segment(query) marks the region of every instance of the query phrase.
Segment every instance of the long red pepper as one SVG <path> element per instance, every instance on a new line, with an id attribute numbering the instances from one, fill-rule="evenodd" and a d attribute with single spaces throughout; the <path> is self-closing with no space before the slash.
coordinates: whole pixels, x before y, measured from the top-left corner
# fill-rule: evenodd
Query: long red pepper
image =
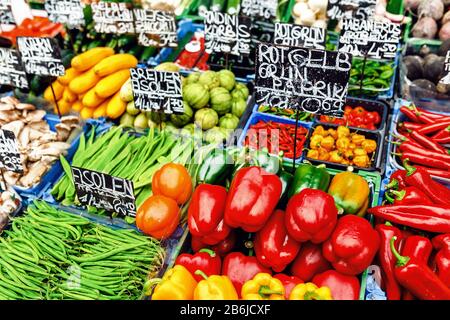
<path id="1" fill-rule="evenodd" d="M 428 137 L 422 134 L 417 131 L 412 131 L 410 135 L 412 139 L 413 139 L 425 148 L 435 152 L 444 154 L 448 155 L 447 150 L 437 143 Z"/>
<path id="2" fill-rule="evenodd" d="M 385 188 L 388 189 L 393 189 L 400 190 L 407 186 L 405 181 L 406 175 L 406 170 L 397 170 L 391 175 L 389 184 L 387 184 Z"/>
<path id="3" fill-rule="evenodd" d="M 419 164 L 435 168 L 441 169 L 450 170 L 450 163 L 444 162 L 443 161 L 432 158 L 427 158 L 423 155 L 417 155 L 416 153 L 410 152 L 405 152 L 401 154 L 401 157 L 402 161 L 410 161 Z"/>
<path id="4" fill-rule="evenodd" d="M 438 132 L 433 136 L 432 137 L 433 140 L 439 140 L 441 139 L 450 137 L 450 126 L 447 126 L 449 127 L 443 129 Z"/>
<path id="5" fill-rule="evenodd" d="M 388 300 L 400 300 L 401 296 L 401 288 L 397 282 L 394 274 L 395 264 L 396 260 L 390 248 L 390 239 L 395 236 L 400 239 L 402 235 L 400 230 L 389 223 L 384 224 L 378 224 L 375 228 L 378 233 L 380 237 L 380 247 L 377 254 L 381 267 L 384 276 L 383 279 L 385 284 L 385 288 Z"/>
<path id="6" fill-rule="evenodd" d="M 418 117 L 416 113 L 412 110 L 405 106 L 402 106 L 400 109 L 400 111 L 412 121 L 417 123 L 420 122 L 421 122 Z"/>
<path id="7" fill-rule="evenodd" d="M 432 239 L 432 243 L 435 249 L 438 250 L 434 259 L 437 267 L 437 273 L 439 278 L 450 288 L 450 234 L 443 234 L 437 236 Z"/>
<path id="8" fill-rule="evenodd" d="M 412 131 L 413 130 L 417 130 L 423 127 L 424 125 L 419 123 L 411 122 L 403 122 L 399 124 L 399 128 L 401 129 L 404 128 L 404 129 Z"/>
<path id="9" fill-rule="evenodd" d="M 403 247 L 400 251 L 403 256 L 407 256 L 412 259 L 416 259 L 424 263 L 424 264 L 428 264 L 428 261 L 433 249 L 432 243 L 428 238 L 421 236 L 415 235 L 411 235 L 405 239 L 403 235 Z M 411 292 L 404 290 L 402 296 L 402 300 L 415 300 L 414 296 Z"/>
<path id="10" fill-rule="evenodd" d="M 416 187 L 412 186 L 408 186 L 401 190 L 392 190 L 389 192 L 395 196 L 394 203 L 395 205 L 418 204 L 433 205 L 433 203 L 426 194 Z"/>
<path id="11" fill-rule="evenodd" d="M 434 113 L 418 107 L 415 107 L 417 111 L 424 114 L 430 118 L 433 119 L 446 119 L 446 118 L 450 119 L 450 117 L 447 116 L 442 114 Z"/>
<path id="12" fill-rule="evenodd" d="M 397 237 L 393 236 L 390 242 L 390 246 L 394 256 L 397 260 L 395 269 L 394 270 L 396 279 L 400 284 L 411 292 L 415 296 L 424 300 L 450 300 L 450 290 L 426 264 L 417 259 L 412 259 L 406 256 L 401 256 L 396 249 L 394 245 Z"/>
<path id="13" fill-rule="evenodd" d="M 443 178 L 450 179 L 450 171 L 437 169 L 433 168 L 424 167 L 424 166 L 415 165 L 416 168 L 419 168 L 425 171 L 429 174 L 433 176 L 437 176 Z"/>
<path id="14" fill-rule="evenodd" d="M 448 166 L 450 163 L 450 155 L 446 153 L 446 154 L 439 153 L 419 147 L 415 145 L 408 142 L 405 142 L 401 144 L 399 148 L 402 152 L 406 152 L 417 153 L 417 155 L 426 156 L 426 157 L 434 159 L 445 162 Z"/>
<path id="15" fill-rule="evenodd" d="M 450 126 L 450 120 L 446 120 L 446 121 L 435 123 L 428 125 L 421 127 L 423 128 L 418 129 L 419 132 L 426 135 L 430 133 L 433 133 L 440 130 L 444 129 L 449 126 Z"/>
<path id="16" fill-rule="evenodd" d="M 420 168 L 416 168 L 409 165 L 407 161 L 404 161 L 403 164 L 407 172 L 405 179 L 406 183 L 411 186 L 415 186 L 425 193 L 433 202 L 437 204 L 450 205 L 450 190 L 441 184 L 433 180 L 429 174 L 425 171 Z"/>

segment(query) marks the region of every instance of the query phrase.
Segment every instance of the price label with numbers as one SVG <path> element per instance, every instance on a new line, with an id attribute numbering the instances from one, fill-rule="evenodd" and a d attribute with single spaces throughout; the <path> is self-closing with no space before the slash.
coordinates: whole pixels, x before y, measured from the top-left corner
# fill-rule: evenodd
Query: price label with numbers
<path id="1" fill-rule="evenodd" d="M 16 23 L 14 17 L 12 13 L 12 5 L 11 0 L 0 0 L 0 24 L 11 25 L 16 25 Z"/>
<path id="2" fill-rule="evenodd" d="M 342 24 L 342 29 L 340 34 L 338 50 L 344 52 L 350 53 L 354 56 L 364 57 L 365 56 L 375 59 L 383 59 L 390 60 L 395 58 L 400 40 L 401 28 L 400 24 L 393 23 L 385 21 L 350 19 L 343 19 Z"/>
<path id="3" fill-rule="evenodd" d="M 449 49 L 446 53 L 445 59 L 444 62 L 444 67 L 443 74 L 439 82 L 446 85 L 450 85 L 450 51 Z"/>
<path id="4" fill-rule="evenodd" d="M 275 30 L 274 43 L 278 45 L 282 45 L 298 47 L 302 47 L 319 49 L 323 50 L 325 49 L 326 35 L 326 30 L 321 28 L 298 25 L 291 24 L 287 23 L 275 23 Z"/>
<path id="5" fill-rule="evenodd" d="M 150 46 L 161 47 L 178 47 L 177 31 L 174 13 L 155 10 L 138 9 L 134 9 L 135 21 L 135 30 L 138 35 L 138 41 L 140 45 L 148 47 Z"/>
<path id="6" fill-rule="evenodd" d="M 119 3 L 99 1 L 99 2 L 91 4 L 93 18 L 94 24 L 94 28 L 97 33 L 116 34 L 135 34 L 135 25 L 133 11 L 127 3 Z"/>
<path id="7" fill-rule="evenodd" d="M 368 19 L 372 17 L 375 12 L 375 7 L 378 0 L 329 0 L 327 10 L 327 17 L 332 20 L 340 20 L 345 18 L 349 19 L 351 18 L 364 19 Z"/>
<path id="8" fill-rule="evenodd" d="M 0 84 L 5 85 L 11 86 L 16 88 L 25 89 L 29 88 L 28 80 L 27 79 L 25 70 L 19 53 L 14 49 L 0 48 Z"/>
<path id="9" fill-rule="evenodd" d="M 12 131 L 4 130 L 0 129 L 0 168 L 10 171 L 18 173 L 23 173 L 23 167 L 18 149 L 16 137 Z"/>
<path id="10" fill-rule="evenodd" d="M 136 217 L 136 208 L 134 192 L 134 186 L 132 181 L 112 176 L 107 174 L 76 167 L 72 167 L 72 174 L 77 196 L 81 204 L 94 207 L 105 210 L 112 213 L 117 213 L 123 216 L 127 216 Z"/>
<path id="11" fill-rule="evenodd" d="M 51 38 L 27 37 L 17 37 L 17 43 L 18 49 L 21 55 L 22 61 L 25 67 L 25 72 L 28 74 L 33 74 L 43 76 L 50 76 L 57 77 L 65 75 L 65 69 L 61 59 L 61 53 L 56 40 Z"/>
<path id="12" fill-rule="evenodd" d="M 59 23 L 67 25 L 71 29 L 78 29 L 85 25 L 84 13 L 83 10 L 84 6 L 80 0 L 45 0 L 44 7 L 47 13 L 50 20 L 55 23 Z"/>
<path id="13" fill-rule="evenodd" d="M 241 14 L 247 16 L 254 18 L 260 18 L 270 20 L 276 17 L 276 13 L 278 6 L 278 0 L 241 0 Z"/>

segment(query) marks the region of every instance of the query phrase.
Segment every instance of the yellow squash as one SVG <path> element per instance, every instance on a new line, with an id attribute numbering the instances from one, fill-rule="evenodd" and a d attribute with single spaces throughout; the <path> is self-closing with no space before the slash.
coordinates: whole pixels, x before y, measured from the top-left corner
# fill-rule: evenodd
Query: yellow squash
<path id="1" fill-rule="evenodd" d="M 63 95 L 65 88 L 62 84 L 57 81 L 56 81 L 52 83 L 53 88 L 56 98 L 57 101 L 61 99 Z M 48 86 L 44 93 L 44 99 L 50 102 L 54 102 L 54 97 L 52 91 L 51 86 Z"/>
<path id="2" fill-rule="evenodd" d="M 72 104 L 72 110 L 79 112 L 83 107 L 83 105 L 81 101 L 79 100 L 78 100 Z"/>
<path id="3" fill-rule="evenodd" d="M 111 99 L 108 104 L 107 107 L 106 114 L 109 118 L 116 119 L 120 117 L 125 111 L 126 109 L 127 103 L 123 101 L 120 97 L 120 92 L 117 92 Z"/>
<path id="4" fill-rule="evenodd" d="M 82 119 L 87 119 L 92 118 L 93 114 L 95 109 L 86 107 L 83 107 L 80 112 L 80 117 L 81 115 Z"/>
<path id="5" fill-rule="evenodd" d="M 84 96 L 82 102 L 85 107 L 91 108 L 95 108 L 97 107 L 104 102 L 105 98 L 102 98 L 97 95 L 95 88 L 91 88 Z"/>
<path id="6" fill-rule="evenodd" d="M 62 99 L 67 102 L 70 103 L 71 103 L 75 102 L 78 98 L 76 94 L 71 91 L 69 87 L 66 87 L 63 93 Z"/>
<path id="7" fill-rule="evenodd" d="M 58 107 L 61 114 L 62 115 L 69 113 L 71 109 L 72 104 L 62 99 L 58 101 Z M 58 114 L 58 110 L 55 104 L 54 107 L 54 113 L 57 114 Z"/>
<path id="8" fill-rule="evenodd" d="M 109 102 L 109 100 L 105 100 L 103 103 L 94 110 L 93 117 L 95 119 L 97 119 L 101 117 L 105 117 L 106 116 L 106 112 L 107 106 Z"/>
<path id="9" fill-rule="evenodd" d="M 114 51 L 112 48 L 104 47 L 98 47 L 87 51 L 73 58 L 71 62 L 72 67 L 78 71 L 82 72 L 92 68 L 98 63 L 104 59 L 110 56 L 114 55 Z"/>
<path id="10" fill-rule="evenodd" d="M 94 72 L 92 68 L 84 73 L 72 80 L 69 85 L 70 90 L 79 95 L 86 92 L 97 84 L 100 79 Z"/>
<path id="11" fill-rule="evenodd" d="M 100 62 L 94 67 L 94 71 L 98 76 L 103 77 L 108 76 L 121 70 L 126 69 L 134 68 L 138 65 L 138 60 L 134 56 L 130 54 L 118 54 L 111 56 L 104 59 Z"/>
<path id="12" fill-rule="evenodd" d="M 123 70 L 120 70 L 106 77 L 99 81 L 95 87 L 95 91 L 97 95 L 102 98 L 107 98 L 111 96 L 120 91 L 120 90 L 123 85 L 130 77 L 130 71 L 127 69 Z"/>
<path id="13" fill-rule="evenodd" d="M 75 68 L 69 68 L 68 70 L 67 68 L 65 75 L 63 76 L 58 77 L 58 79 L 57 79 L 61 84 L 66 86 L 74 79 L 82 73 L 78 72 Z"/>

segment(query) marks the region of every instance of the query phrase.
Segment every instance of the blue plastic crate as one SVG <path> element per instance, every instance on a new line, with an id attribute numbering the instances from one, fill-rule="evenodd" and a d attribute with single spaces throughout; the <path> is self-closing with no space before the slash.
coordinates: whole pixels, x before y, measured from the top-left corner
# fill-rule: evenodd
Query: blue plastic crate
<path id="1" fill-rule="evenodd" d="M 253 112 L 246 124 L 238 140 L 238 147 L 244 147 L 244 141 L 250 126 L 257 123 L 261 120 L 266 121 L 273 121 L 278 122 L 284 124 L 291 124 L 295 125 L 295 120 L 290 119 L 283 117 L 256 112 Z M 312 122 L 307 122 L 299 121 L 299 125 L 304 127 L 308 129 L 308 134 L 309 136 L 309 131 L 312 125 Z M 303 160 L 303 156 L 301 156 L 294 161 L 299 164 Z M 285 157 L 282 159 L 286 162 L 292 162 L 293 160 Z"/>

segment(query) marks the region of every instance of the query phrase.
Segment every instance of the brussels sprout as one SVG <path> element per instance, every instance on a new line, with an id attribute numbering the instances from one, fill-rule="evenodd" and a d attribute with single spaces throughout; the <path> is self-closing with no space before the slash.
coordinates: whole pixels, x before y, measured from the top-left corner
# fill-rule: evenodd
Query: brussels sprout
<path id="1" fill-rule="evenodd" d="M 198 110 L 195 114 L 195 122 L 201 129 L 206 130 L 210 129 L 217 125 L 219 120 L 217 112 L 212 109 L 208 108 Z"/>
<path id="2" fill-rule="evenodd" d="M 135 118 L 134 116 L 129 114 L 130 113 L 125 113 L 121 116 L 120 121 L 120 125 L 121 125 L 129 127 L 133 127 L 134 125 Z"/>

